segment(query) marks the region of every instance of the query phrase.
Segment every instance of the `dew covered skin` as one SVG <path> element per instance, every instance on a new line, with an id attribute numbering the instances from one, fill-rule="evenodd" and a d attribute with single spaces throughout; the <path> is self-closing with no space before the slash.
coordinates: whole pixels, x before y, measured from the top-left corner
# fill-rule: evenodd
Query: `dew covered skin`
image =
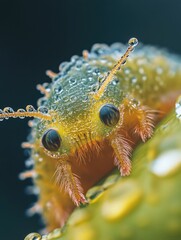
<path id="1" fill-rule="evenodd" d="M 91 108 L 92 101 L 91 92 L 95 92 L 99 86 L 99 82 L 113 66 L 117 61 L 125 50 L 125 46 L 118 50 L 115 46 L 109 47 L 105 45 L 101 48 L 102 45 L 94 45 L 89 55 L 89 59 L 87 60 L 83 59 L 83 57 L 73 56 L 71 62 L 65 64 L 60 73 L 54 78 L 53 83 L 50 83 L 50 96 L 44 104 L 50 109 L 55 110 L 62 121 L 65 119 L 70 121 L 78 115 L 87 115 Z M 181 73 L 180 64 L 174 59 L 176 57 L 152 47 L 141 47 L 129 57 L 126 64 L 121 71 L 117 73 L 114 80 L 109 84 L 103 97 L 102 98 L 119 106 L 121 101 L 125 96 L 129 95 L 137 99 L 142 103 L 149 101 L 149 105 L 154 106 L 156 98 L 158 99 L 159 97 L 169 91 L 169 87 L 172 87 L 173 91 L 180 87 L 179 80 L 175 81 Z M 172 86 L 172 79 L 176 83 Z M 145 96 L 149 95 L 149 99 Z"/>
<path id="2" fill-rule="evenodd" d="M 44 107 L 54 112 L 54 121 L 62 125 L 65 130 L 70 135 L 77 132 L 90 131 L 94 138 L 99 138 L 97 132 L 102 126 L 93 120 L 98 114 L 99 108 L 105 103 L 109 103 L 119 107 L 121 102 L 126 98 L 134 99 L 136 105 L 145 105 L 153 109 L 162 110 L 166 112 L 173 106 L 173 101 L 175 97 L 175 93 L 180 88 L 180 84 L 179 80 L 181 75 L 180 65 L 176 56 L 170 54 L 166 52 L 150 46 L 146 47 L 142 46 L 131 54 L 127 61 L 125 66 L 123 66 L 121 71 L 117 72 L 112 82 L 108 85 L 104 94 L 99 101 L 93 100 L 92 95 L 96 92 L 106 75 L 113 67 L 125 50 L 126 46 L 119 44 L 114 44 L 110 47 L 104 44 L 95 44 L 89 54 L 88 60 L 78 56 L 73 56 L 70 62 L 66 62 L 60 65 L 61 72 L 52 80 L 54 81 L 45 87 L 49 89 L 49 97 L 37 100 L 40 108 Z M 38 131 L 36 137 L 41 138 L 43 131 L 47 128 L 41 121 L 37 126 Z"/>
<path id="3" fill-rule="evenodd" d="M 175 109 L 176 117 L 179 119 L 181 119 L 181 97 L 180 95 L 175 104 Z"/>
<path id="4" fill-rule="evenodd" d="M 50 230 L 64 225 L 65 221 L 75 206 L 67 193 L 61 189 L 61 182 L 56 184 L 56 178 L 57 166 L 62 156 L 67 155 L 71 164 L 73 173 L 79 176 L 82 187 L 85 195 L 88 189 L 114 168 L 114 157 L 113 150 L 106 138 L 114 131 L 114 126 L 105 127 L 104 123 L 100 119 L 99 112 L 102 106 L 106 104 L 114 105 L 115 109 L 119 109 L 120 117 L 116 122 L 120 124 L 123 121 L 120 106 L 125 100 L 131 103 L 133 110 L 140 106 L 146 106 L 153 110 L 164 111 L 164 114 L 169 111 L 174 104 L 174 100 L 181 88 L 180 80 L 181 78 L 181 72 L 180 65 L 181 59 L 166 52 L 150 46 L 146 47 L 142 46 L 131 53 L 125 64 L 121 68 L 115 75 L 113 79 L 106 88 L 102 96 L 98 100 L 93 97 L 100 87 L 105 78 L 126 50 L 126 46 L 116 43 L 110 46 L 103 44 L 95 44 L 86 58 L 78 56 L 73 56 L 69 62 L 65 62 L 60 65 L 60 71 L 57 75 L 53 75 L 53 79 L 51 83 L 47 83 L 38 88 L 45 95 L 37 101 L 38 111 L 43 114 L 49 113 L 53 118 L 47 121 L 35 119 L 32 123 L 32 131 L 28 141 L 34 145 L 30 153 L 34 163 L 34 168 L 36 175 L 34 182 L 39 189 L 40 194 L 37 203 L 47 225 L 47 229 Z M 56 151 L 50 152 L 43 148 L 41 139 L 44 133 L 49 129 L 53 129 L 60 133 L 61 141 L 60 148 Z M 36 111 L 30 104 L 25 110 L 31 112 Z M 82 157 L 77 150 L 79 148 L 85 150 L 85 155 Z M 135 136 L 135 143 L 141 139 Z M 131 45 L 137 44 L 134 41 L 129 43 Z M 141 138 L 146 140 L 144 133 Z M 25 111 L 23 108 L 18 111 Z M 135 132 L 140 130 L 135 128 Z"/>

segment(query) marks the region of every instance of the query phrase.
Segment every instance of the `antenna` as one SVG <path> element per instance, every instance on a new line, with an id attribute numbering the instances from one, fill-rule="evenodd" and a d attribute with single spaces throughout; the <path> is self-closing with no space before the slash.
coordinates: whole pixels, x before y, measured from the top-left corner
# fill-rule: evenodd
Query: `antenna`
<path id="1" fill-rule="evenodd" d="M 22 109 L 17 109 L 19 110 L 15 111 L 10 107 L 5 107 L 2 111 L 0 108 L 0 121 L 2 121 L 4 119 L 15 118 L 19 117 L 20 119 L 24 119 L 26 117 L 32 117 L 47 120 L 51 120 L 52 118 L 48 113 L 48 109 L 45 107 L 39 107 L 38 110 L 34 110 L 36 109 L 31 105 L 27 105 L 26 108 L 26 110 Z"/>
<path id="2" fill-rule="evenodd" d="M 131 38 L 128 42 L 129 47 L 127 49 L 123 56 L 119 59 L 117 63 L 116 63 L 111 71 L 107 73 L 107 75 L 104 80 L 103 80 L 101 84 L 102 84 L 96 93 L 93 95 L 95 99 L 99 99 L 103 94 L 107 86 L 112 80 L 115 74 L 120 70 L 121 66 L 125 64 L 129 55 L 134 49 L 137 45 L 138 44 L 138 40 L 135 38 Z"/>

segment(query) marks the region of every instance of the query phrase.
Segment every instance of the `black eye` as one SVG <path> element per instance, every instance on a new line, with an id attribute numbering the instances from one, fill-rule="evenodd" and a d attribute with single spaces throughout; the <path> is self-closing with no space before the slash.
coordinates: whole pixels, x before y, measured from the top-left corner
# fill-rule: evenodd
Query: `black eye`
<path id="1" fill-rule="evenodd" d="M 117 109 L 114 105 L 110 104 L 107 104 L 103 106 L 102 107 L 100 110 L 99 115 L 101 120 L 105 125 L 110 126 L 114 126 L 118 123 L 120 116 L 118 108 Z"/>
<path id="2" fill-rule="evenodd" d="M 59 148 L 61 144 L 61 138 L 57 131 L 53 129 L 48 129 L 50 130 L 47 130 L 44 134 L 42 138 L 42 144 L 44 147 L 46 149 L 50 151 L 57 151 Z"/>

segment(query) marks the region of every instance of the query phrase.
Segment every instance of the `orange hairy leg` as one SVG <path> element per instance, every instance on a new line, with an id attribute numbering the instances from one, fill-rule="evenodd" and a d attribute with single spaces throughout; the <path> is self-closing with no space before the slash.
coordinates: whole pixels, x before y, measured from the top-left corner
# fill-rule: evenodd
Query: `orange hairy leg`
<path id="1" fill-rule="evenodd" d="M 91 159 L 84 164 L 80 164 L 77 157 L 73 156 L 69 158 L 69 163 L 65 163 L 69 169 L 63 173 L 61 169 L 64 168 L 64 163 L 62 166 L 59 159 L 58 165 L 55 159 L 45 155 L 45 154 L 42 150 L 34 153 L 36 160 L 34 168 L 36 172 L 36 177 L 34 180 L 37 186 L 41 189 L 40 196 L 38 202 L 39 207 L 37 212 L 42 212 L 47 222 L 47 230 L 50 231 L 58 227 L 63 226 L 65 222 L 69 215 L 75 207 L 75 204 L 85 203 L 85 199 L 80 191 L 80 186 L 74 186 L 74 190 L 70 185 L 70 180 L 66 176 L 67 174 L 74 175 L 78 176 L 79 178 L 83 193 L 84 195 L 87 191 L 87 190 L 113 169 L 114 165 L 114 161 L 112 160 L 113 152 L 111 147 L 106 140 L 105 142 L 104 140 L 103 145 L 104 152 L 98 153 L 96 148 L 89 149 L 86 154 Z M 35 149 L 40 145 L 35 145 Z M 70 165 L 72 169 L 70 171 Z M 71 196 L 73 193 L 74 197 Z M 73 203 L 73 198 L 75 200 Z"/>
<path id="2" fill-rule="evenodd" d="M 135 99 L 129 99 L 125 98 L 121 106 L 120 110 L 122 113 L 122 120 L 120 125 L 113 133 L 111 137 L 111 145 L 114 150 L 115 156 L 115 163 L 118 167 L 122 176 L 130 175 L 131 169 L 131 163 L 130 159 L 132 148 L 137 142 L 140 137 L 144 142 L 151 136 L 153 131 L 154 123 L 156 123 L 156 114 L 155 116 L 156 111 L 150 110 L 146 107 L 139 106 Z"/>
<path id="3" fill-rule="evenodd" d="M 114 151 L 115 157 L 115 165 L 118 166 L 119 169 L 122 176 L 125 176 L 130 174 L 131 170 L 131 160 L 130 162 L 131 147 L 128 142 L 122 137 L 124 136 L 119 136 L 119 133 L 118 136 L 117 136 L 111 141 L 111 145 Z"/>
<path id="4" fill-rule="evenodd" d="M 68 192 L 68 193 L 70 197 L 77 206 L 79 206 L 81 202 L 82 203 L 86 203 L 86 200 L 83 194 L 83 190 L 79 180 L 79 177 L 74 174 L 73 174 L 72 170 L 71 165 L 68 161 L 68 160 L 65 156 L 65 159 L 60 159 L 58 165 L 58 166 L 56 169 L 56 180 L 58 184 L 62 189 L 63 187 L 63 191 Z"/>

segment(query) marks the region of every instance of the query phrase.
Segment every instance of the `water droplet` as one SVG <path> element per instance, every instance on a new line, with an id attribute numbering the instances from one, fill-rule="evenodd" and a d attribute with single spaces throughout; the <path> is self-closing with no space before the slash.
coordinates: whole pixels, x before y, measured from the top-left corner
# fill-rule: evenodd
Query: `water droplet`
<path id="1" fill-rule="evenodd" d="M 61 85 L 57 85 L 55 89 L 54 90 L 55 93 L 58 94 L 56 93 L 61 93 L 63 90 Z"/>
<path id="2" fill-rule="evenodd" d="M 40 191 L 38 187 L 32 186 L 28 186 L 27 188 L 26 186 L 25 192 L 26 194 L 31 195 L 39 195 Z M 23 180 L 25 179 L 21 179 L 19 180 Z"/>
<path id="3" fill-rule="evenodd" d="M 4 113 L 1 108 L 0 111 L 0 121 L 3 121 L 4 119 L 5 118 L 1 118 L 1 114 L 5 114 Z"/>
<path id="4" fill-rule="evenodd" d="M 174 149 L 176 150 L 169 150 L 165 152 L 156 158 L 150 165 L 150 172 L 159 177 L 166 177 L 171 175 L 175 173 L 180 170 L 181 164 L 181 150 L 180 150 Z"/>
<path id="5" fill-rule="evenodd" d="M 129 45 L 134 47 L 137 46 L 138 42 L 137 38 L 131 38 L 128 42 Z"/>
<path id="6" fill-rule="evenodd" d="M 157 74 L 161 75 L 163 72 L 163 68 L 159 67 L 157 67 L 156 70 Z"/>
<path id="7" fill-rule="evenodd" d="M 118 83 L 118 81 L 116 80 L 114 80 L 110 83 L 114 86 L 116 86 Z"/>
<path id="8" fill-rule="evenodd" d="M 109 47 L 105 44 L 94 44 L 91 50 L 91 52 L 92 52 L 98 55 L 101 55 L 109 51 Z"/>
<path id="9" fill-rule="evenodd" d="M 41 162 L 39 163 L 43 162 L 43 158 L 38 158 L 38 162 Z"/>
<path id="10" fill-rule="evenodd" d="M 145 64 L 146 62 L 144 58 L 140 58 L 142 59 L 138 59 L 137 62 L 137 63 L 139 66 Z"/>
<path id="11" fill-rule="evenodd" d="M 70 99 L 71 102 L 75 102 L 77 99 L 77 97 L 75 96 L 71 96 Z"/>
<path id="12" fill-rule="evenodd" d="M 51 106 L 51 110 L 57 110 L 58 106 L 57 108 L 57 104 L 55 104 Z M 57 100 L 56 102 L 58 102 Z M 54 120 L 53 118 L 52 120 Z M 56 100 L 56 97 L 55 98 Z"/>
<path id="13" fill-rule="evenodd" d="M 109 189 L 109 191 L 105 193 L 104 197 L 105 199 L 102 205 L 101 210 L 102 215 L 106 220 L 110 221 L 114 221 L 123 217 L 133 210 L 136 206 L 141 200 L 142 196 L 142 191 L 138 184 L 137 184 L 135 180 L 129 180 L 125 182 L 121 182 L 118 184 Z"/>
<path id="14" fill-rule="evenodd" d="M 68 63 L 69 62 L 62 62 L 59 66 L 59 70 L 61 71 Z"/>
<path id="15" fill-rule="evenodd" d="M 45 97 L 41 97 L 43 98 L 38 99 L 37 104 L 39 106 L 46 105 L 47 101 L 47 98 Z"/>
<path id="16" fill-rule="evenodd" d="M 127 60 L 125 59 L 122 63 L 122 65 L 125 65 Z M 120 66 L 119 69 L 117 70 L 120 70 Z"/>
<path id="17" fill-rule="evenodd" d="M 23 109 L 19 109 L 18 108 L 17 113 L 25 113 L 25 110 Z M 26 117 L 24 116 L 19 116 L 20 119 L 24 119 Z"/>
<path id="18" fill-rule="evenodd" d="M 40 112 L 44 114 L 47 114 L 48 112 L 48 108 L 43 106 L 41 106 L 38 108 L 38 112 Z"/>
<path id="19" fill-rule="evenodd" d="M 100 83 L 102 83 L 105 79 L 107 75 L 103 74 L 101 74 L 100 76 L 99 74 L 98 81 Z M 108 71 L 108 73 L 109 73 L 109 72 Z"/>
<path id="20" fill-rule="evenodd" d="M 106 189 L 113 185 L 117 180 L 118 180 L 119 176 L 120 175 L 114 174 L 110 176 L 106 178 L 106 179 L 102 186 L 105 190 Z"/>
<path id="21" fill-rule="evenodd" d="M 134 99 L 131 99 L 130 103 L 133 107 L 137 107 L 141 104 L 140 103 L 137 99 L 133 98 Z"/>
<path id="22" fill-rule="evenodd" d="M 25 162 L 25 166 L 28 168 L 34 165 L 34 160 L 31 158 L 27 159 Z"/>
<path id="23" fill-rule="evenodd" d="M 145 74 L 143 77 L 142 75 L 142 80 L 145 81 L 147 80 L 147 76 Z"/>
<path id="24" fill-rule="evenodd" d="M 14 110 L 10 107 L 6 107 L 2 110 L 6 113 L 14 113 Z"/>
<path id="25" fill-rule="evenodd" d="M 35 215 L 36 214 L 41 214 L 42 213 L 42 209 L 40 205 L 38 204 L 34 204 L 33 206 L 26 210 L 26 215 L 30 217 Z"/>
<path id="26" fill-rule="evenodd" d="M 42 236 L 40 234 L 36 233 L 31 233 L 27 235 L 24 240 L 41 240 L 42 238 Z"/>
<path id="27" fill-rule="evenodd" d="M 68 102 L 69 100 L 69 96 L 68 95 L 64 95 L 62 98 L 62 99 L 64 102 Z M 56 106 L 55 105 L 55 107 L 56 107 Z M 52 108 L 53 108 L 53 107 L 52 106 Z M 54 110 L 55 110 L 55 109 L 54 108 Z"/>
<path id="28" fill-rule="evenodd" d="M 130 69 L 129 68 L 125 68 L 124 71 L 125 74 L 129 74 L 130 73 Z"/>
<path id="29" fill-rule="evenodd" d="M 29 112 L 36 112 L 35 108 L 31 105 L 27 105 L 26 107 L 26 111 Z"/>
<path id="30" fill-rule="evenodd" d="M 70 86 L 75 85 L 77 82 L 75 78 L 70 78 L 69 82 Z"/>
<path id="31" fill-rule="evenodd" d="M 62 229 L 58 228 L 52 231 L 52 232 L 47 235 L 47 240 L 51 240 L 56 239 L 61 237 L 62 233 Z"/>
<path id="32" fill-rule="evenodd" d="M 5 107 L 2 112 L 5 114 L 11 113 L 14 112 L 12 108 L 8 107 Z M 7 120 L 10 118 L 7 116 L 4 118 Z"/>
<path id="33" fill-rule="evenodd" d="M 86 196 L 89 202 L 93 203 L 95 202 L 101 197 L 104 190 L 102 187 L 103 186 L 94 186 L 96 187 L 92 187 L 91 190 L 90 188 L 86 194 Z"/>
<path id="34" fill-rule="evenodd" d="M 54 94 L 53 98 L 55 102 L 56 103 L 57 103 L 61 100 L 61 96 L 58 95 L 60 94 Z"/>
<path id="35" fill-rule="evenodd" d="M 48 83 L 43 83 L 42 85 L 46 90 L 46 92 L 50 92 L 50 84 Z"/>
<path id="36" fill-rule="evenodd" d="M 60 74 L 57 74 L 57 77 L 56 75 L 53 79 L 52 78 L 53 82 L 57 82 L 61 77 L 63 74 L 62 73 L 58 73 Z"/>
<path id="37" fill-rule="evenodd" d="M 46 210 L 50 210 L 52 207 L 53 206 L 51 201 L 48 201 L 48 203 L 47 201 L 45 205 L 46 209 Z"/>
<path id="38" fill-rule="evenodd" d="M 93 71 L 93 67 L 91 66 L 87 66 L 86 69 L 87 73 L 91 73 Z"/>
<path id="39" fill-rule="evenodd" d="M 100 63 L 104 65 L 105 64 L 107 64 L 107 59 L 100 59 Z M 103 69 L 102 68 L 102 70 L 103 70 Z"/>
<path id="40" fill-rule="evenodd" d="M 112 49 L 117 52 L 119 53 L 122 52 L 123 49 L 125 49 L 125 45 L 124 45 L 121 43 L 114 43 L 111 45 L 111 49 Z"/>
<path id="41" fill-rule="evenodd" d="M 175 106 L 176 117 L 180 119 L 181 119 L 181 95 L 177 100 Z"/>
<path id="42" fill-rule="evenodd" d="M 134 84 L 137 82 L 137 78 L 136 77 L 132 77 L 131 79 L 131 83 Z"/>
<path id="43" fill-rule="evenodd" d="M 139 71 L 140 74 L 144 74 L 144 70 L 141 66 L 138 71 Z"/>
<path id="44" fill-rule="evenodd" d="M 88 100 L 89 99 L 88 96 L 85 96 L 82 100 L 82 102 L 86 103 Z"/>
<path id="45" fill-rule="evenodd" d="M 79 69 L 81 68 L 83 63 L 82 60 L 78 60 L 76 63 L 76 68 Z"/>
<path id="46" fill-rule="evenodd" d="M 95 75 L 100 75 L 100 70 L 99 69 L 95 69 L 93 73 Z"/>
<path id="47" fill-rule="evenodd" d="M 81 81 L 82 83 L 86 83 L 87 81 L 87 79 L 86 78 L 82 78 Z"/>
<path id="48" fill-rule="evenodd" d="M 88 77 L 89 82 L 93 82 L 93 78 L 92 77 Z"/>
<path id="49" fill-rule="evenodd" d="M 81 58 L 77 55 L 75 55 L 71 57 L 71 62 L 75 62 Z"/>

